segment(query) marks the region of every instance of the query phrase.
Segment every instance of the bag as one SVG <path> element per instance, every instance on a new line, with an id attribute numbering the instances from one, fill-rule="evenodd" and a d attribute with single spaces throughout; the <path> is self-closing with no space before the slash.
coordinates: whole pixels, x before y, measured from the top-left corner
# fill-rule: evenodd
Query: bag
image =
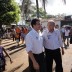
<path id="1" fill-rule="evenodd" d="M 72 36 L 70 39 L 70 44 L 72 44 Z"/>

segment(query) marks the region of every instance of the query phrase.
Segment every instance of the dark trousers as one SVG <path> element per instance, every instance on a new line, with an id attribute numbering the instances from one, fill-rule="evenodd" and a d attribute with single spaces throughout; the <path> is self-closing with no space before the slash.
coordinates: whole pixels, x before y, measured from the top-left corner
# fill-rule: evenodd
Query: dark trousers
<path id="1" fill-rule="evenodd" d="M 13 33 L 12 38 L 13 36 L 13 42 L 15 39 L 15 35 Z"/>
<path id="2" fill-rule="evenodd" d="M 64 40 L 64 44 L 66 48 L 66 45 L 69 46 L 69 36 L 65 36 Z M 65 44 L 66 38 L 67 40 L 67 44 Z"/>
<path id="3" fill-rule="evenodd" d="M 56 64 L 55 72 L 63 72 L 62 63 L 62 61 L 60 49 L 53 50 L 45 49 L 46 57 L 46 62 L 47 72 L 52 72 L 53 62 L 54 59 Z"/>
<path id="4" fill-rule="evenodd" d="M 33 64 L 30 58 L 29 59 L 29 72 L 45 72 L 45 68 L 44 57 L 44 53 L 40 53 L 42 54 L 33 54 L 36 61 L 38 62 L 40 69 L 39 71 L 36 71 L 33 66 Z"/>

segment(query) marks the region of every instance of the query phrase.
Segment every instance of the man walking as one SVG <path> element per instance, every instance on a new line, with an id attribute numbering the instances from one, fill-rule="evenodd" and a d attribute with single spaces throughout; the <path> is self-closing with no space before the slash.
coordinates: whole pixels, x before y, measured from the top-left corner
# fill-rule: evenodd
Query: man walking
<path id="1" fill-rule="evenodd" d="M 29 66 L 30 72 L 38 72 L 36 71 L 41 72 L 45 72 L 44 69 L 44 52 L 43 43 L 43 39 L 40 33 L 39 32 L 40 28 L 41 29 L 40 21 L 38 19 L 34 19 L 31 21 L 31 25 L 33 29 L 26 35 L 26 40 L 25 38 L 26 42 L 26 51 L 28 52 L 29 60 Z"/>
<path id="2" fill-rule="evenodd" d="M 52 72 L 53 59 L 54 61 L 55 59 L 56 67 L 55 71 L 58 72 L 63 72 L 62 61 L 60 49 L 61 46 L 62 54 L 64 54 L 63 43 L 62 42 L 61 35 L 59 31 L 60 30 L 55 29 L 57 30 L 54 29 L 55 25 L 54 21 L 50 20 L 49 22 L 48 20 L 48 29 L 44 30 L 43 33 L 44 43 L 46 58 L 46 62 L 47 72 Z"/>
<path id="3" fill-rule="evenodd" d="M 64 42 L 65 48 L 69 47 L 69 35 L 70 31 L 66 26 L 65 31 L 65 37 Z M 67 40 L 67 44 L 65 44 L 66 38 Z"/>

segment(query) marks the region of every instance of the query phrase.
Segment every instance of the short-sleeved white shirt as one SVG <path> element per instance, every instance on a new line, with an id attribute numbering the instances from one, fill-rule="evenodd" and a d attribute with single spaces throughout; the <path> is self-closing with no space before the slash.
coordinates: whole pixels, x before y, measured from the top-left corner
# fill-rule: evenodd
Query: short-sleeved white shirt
<path id="1" fill-rule="evenodd" d="M 69 36 L 70 30 L 65 30 L 65 36 Z"/>

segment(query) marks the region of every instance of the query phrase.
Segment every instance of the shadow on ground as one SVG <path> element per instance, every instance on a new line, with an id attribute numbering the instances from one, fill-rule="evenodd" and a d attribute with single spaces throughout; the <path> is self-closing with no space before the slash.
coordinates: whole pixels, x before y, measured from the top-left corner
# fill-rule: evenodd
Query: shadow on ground
<path id="1" fill-rule="evenodd" d="M 16 44 L 16 42 L 14 43 L 9 44 L 2 46 L 4 47 L 9 46 L 15 44 Z"/>
<path id="2" fill-rule="evenodd" d="M 2 43 L 2 44 L 6 44 L 11 42 L 4 42 L 6 43 Z M 14 43 L 15 43 L 15 42 L 14 41 Z"/>
<path id="3" fill-rule="evenodd" d="M 11 39 L 1 39 L 5 41 L 11 40 L 12 41 L 14 40 Z"/>
<path id="4" fill-rule="evenodd" d="M 23 66 L 23 64 L 22 64 L 18 66 L 7 72 L 14 72 Z"/>
<path id="5" fill-rule="evenodd" d="M 29 67 L 26 68 L 26 69 L 21 72 L 29 72 Z"/>
<path id="6" fill-rule="evenodd" d="M 5 49 L 11 51 L 15 49 L 21 48 L 25 48 L 26 46 L 27 45 L 16 46 L 16 45 L 9 48 Z"/>
<path id="7" fill-rule="evenodd" d="M 11 50 L 14 50 L 14 51 L 11 52 L 11 53 L 8 54 L 11 55 L 17 52 L 20 51 L 26 47 L 26 45 L 23 45 L 18 47 L 19 49 L 18 50 L 16 46 L 13 46 L 12 47 L 5 50 L 10 50 L 11 51 Z M 17 49 L 17 50 L 14 50 L 14 49 Z M 5 57 L 8 57 L 5 55 Z M 15 48 L 16 47 L 16 48 Z M 19 47 L 20 47 L 20 48 Z"/>

